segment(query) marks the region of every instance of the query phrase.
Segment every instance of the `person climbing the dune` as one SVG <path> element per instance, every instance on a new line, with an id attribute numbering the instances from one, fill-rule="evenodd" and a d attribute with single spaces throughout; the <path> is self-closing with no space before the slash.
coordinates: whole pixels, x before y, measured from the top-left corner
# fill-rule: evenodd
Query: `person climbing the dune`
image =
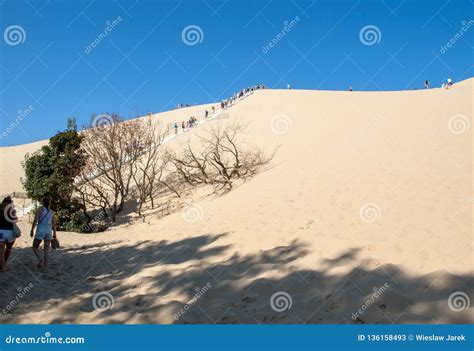
<path id="1" fill-rule="evenodd" d="M 5 197 L 0 205 L 0 272 L 3 272 L 7 270 L 7 262 L 10 255 L 16 239 L 21 233 L 16 225 L 17 219 L 16 212 L 13 206 L 13 201 L 10 196 Z"/>
<path id="2" fill-rule="evenodd" d="M 175 135 L 179 134 L 178 133 L 178 125 L 176 122 L 174 125 Z"/>
<path id="3" fill-rule="evenodd" d="M 54 212 L 51 208 L 51 198 L 46 197 L 42 199 L 42 207 L 37 212 L 34 219 L 30 233 L 30 237 L 34 236 L 33 245 L 33 250 L 35 255 L 38 259 L 37 267 L 41 269 L 46 268 L 49 262 L 49 255 L 51 248 L 51 242 L 53 239 L 57 239 L 56 226 L 56 216 Z M 43 257 L 40 252 L 40 247 L 42 241 L 44 242 Z M 34 234 L 35 226 L 36 228 L 36 234 Z"/>

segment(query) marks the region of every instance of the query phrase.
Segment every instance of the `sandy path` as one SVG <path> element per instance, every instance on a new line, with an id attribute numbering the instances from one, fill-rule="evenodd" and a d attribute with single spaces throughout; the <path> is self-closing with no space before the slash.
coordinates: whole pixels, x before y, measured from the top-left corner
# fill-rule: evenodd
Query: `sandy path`
<path id="1" fill-rule="evenodd" d="M 223 197 L 207 197 L 176 213 L 160 218 L 149 216 L 146 221 L 121 226 L 100 234 L 87 235 L 61 233 L 64 249 L 54 253 L 54 263 L 49 271 L 41 275 L 35 271 L 28 238 L 19 239 L 11 263 L 11 271 L 0 275 L 1 306 L 6 306 L 14 298 L 18 287 L 34 286 L 2 321 L 26 323 L 425 323 L 473 323 L 473 307 L 459 311 L 447 301 L 463 301 L 465 294 L 473 302 L 472 169 L 472 80 L 456 84 L 452 89 L 386 93 L 291 91 L 260 91 L 228 111 L 231 120 L 250 122 L 248 139 L 269 150 L 279 146 L 272 167 Z M 449 120 L 460 114 L 471 124 L 462 134 L 449 128 Z M 93 308 L 94 295 L 113 302 L 113 308 L 105 310 Z M 291 301 L 291 305 L 271 305 L 272 295 L 280 293 L 276 302 Z"/>

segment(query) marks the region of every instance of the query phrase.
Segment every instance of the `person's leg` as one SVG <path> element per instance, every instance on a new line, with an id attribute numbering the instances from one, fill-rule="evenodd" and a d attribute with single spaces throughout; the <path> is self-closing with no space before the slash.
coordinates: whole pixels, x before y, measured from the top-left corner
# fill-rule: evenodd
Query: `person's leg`
<path id="1" fill-rule="evenodd" d="M 38 259 L 38 267 L 42 266 L 43 264 L 43 259 L 42 259 L 39 247 L 42 241 L 41 239 L 34 239 L 33 242 L 33 250 L 35 254 L 35 255 Z"/>
<path id="2" fill-rule="evenodd" d="M 4 256 L 5 264 L 7 264 L 8 259 L 11 253 L 12 248 L 14 245 L 15 241 L 11 242 L 7 242 L 6 245 L 5 255 Z"/>
<path id="3" fill-rule="evenodd" d="M 1 242 L 0 243 L 0 272 L 3 272 L 5 269 L 5 256 L 4 258 L 5 250 L 5 242 L 3 241 Z"/>
<path id="4" fill-rule="evenodd" d="M 44 240 L 44 266 L 47 267 L 48 265 L 49 258 L 49 254 L 51 249 L 51 240 Z"/>

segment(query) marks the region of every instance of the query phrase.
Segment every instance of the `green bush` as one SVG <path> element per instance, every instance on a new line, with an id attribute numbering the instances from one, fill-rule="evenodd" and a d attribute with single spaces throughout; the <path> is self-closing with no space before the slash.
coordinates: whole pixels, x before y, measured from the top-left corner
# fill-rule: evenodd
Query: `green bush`
<path id="1" fill-rule="evenodd" d="M 74 179 L 79 175 L 85 164 L 85 157 L 80 148 L 81 142 L 83 138 L 77 131 L 73 120 L 68 120 L 68 129 L 62 132 L 59 132 L 49 140 L 49 143 L 36 152 L 31 155 L 26 155 L 23 165 L 26 177 L 22 180 L 23 186 L 29 197 L 34 200 L 40 202 L 42 198 L 48 196 L 52 198 L 52 209 L 57 213 L 57 220 L 58 230 L 80 231 L 84 224 L 84 220 L 80 214 L 82 209 L 78 200 L 73 197 L 74 187 Z"/>

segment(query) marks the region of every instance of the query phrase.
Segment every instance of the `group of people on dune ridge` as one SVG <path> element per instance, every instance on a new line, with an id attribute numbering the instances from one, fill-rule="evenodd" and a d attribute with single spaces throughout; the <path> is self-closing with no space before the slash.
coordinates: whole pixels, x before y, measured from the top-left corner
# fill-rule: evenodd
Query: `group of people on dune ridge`
<path id="1" fill-rule="evenodd" d="M 267 88 L 262 84 L 259 84 L 243 89 L 236 93 L 235 93 L 230 97 L 221 101 L 220 106 L 221 110 L 224 110 L 231 106 L 237 102 L 242 98 L 247 95 L 252 93 L 257 90 L 263 89 Z M 187 121 L 182 121 L 180 125 L 183 132 L 190 128 L 191 128 L 197 125 L 197 119 L 195 116 L 191 116 Z M 210 112 L 207 108 L 204 112 L 204 118 L 208 119 L 211 112 L 211 117 L 216 113 L 216 109 L 213 105 Z M 179 131 L 179 124 L 175 122 L 172 126 L 176 136 Z M 182 108 L 182 104 L 178 104 L 178 108 Z M 189 107 L 188 103 L 185 107 Z"/>

